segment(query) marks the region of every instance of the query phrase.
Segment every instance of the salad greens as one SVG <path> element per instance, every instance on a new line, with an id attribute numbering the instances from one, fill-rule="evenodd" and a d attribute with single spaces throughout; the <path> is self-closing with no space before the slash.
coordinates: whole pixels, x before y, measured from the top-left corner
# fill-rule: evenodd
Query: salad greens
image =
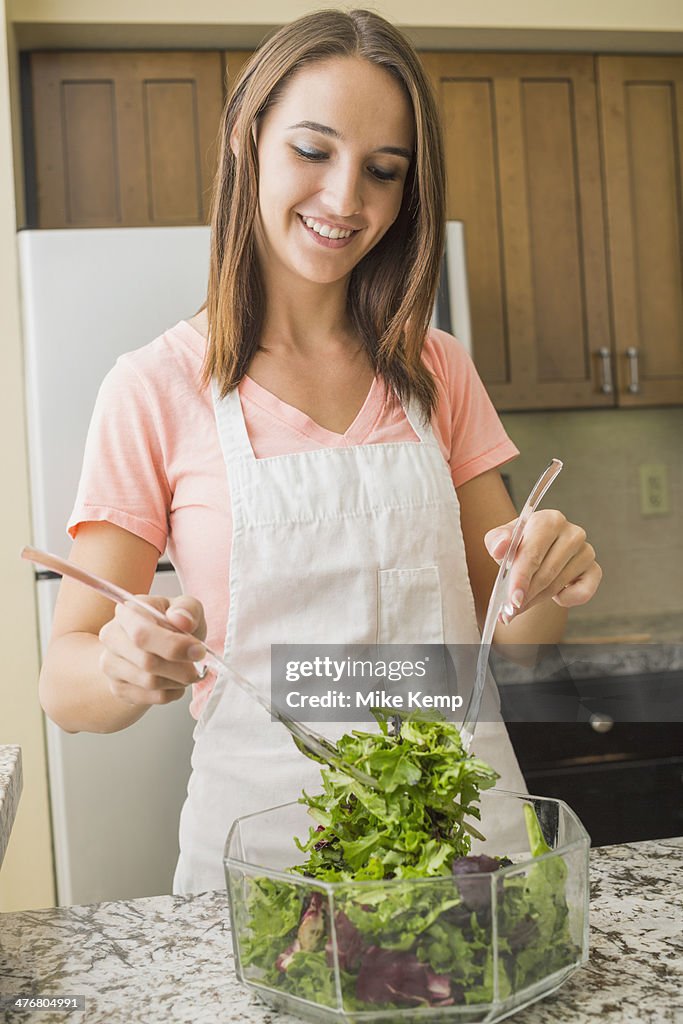
<path id="1" fill-rule="evenodd" d="M 328 1006 L 337 1005 L 334 961 L 338 963 L 344 1007 L 349 1010 L 387 1009 L 492 1002 L 497 987 L 499 999 L 576 960 L 577 950 L 570 937 L 565 896 L 566 867 L 561 858 L 545 858 L 523 873 L 508 873 L 493 882 L 495 872 L 512 863 L 506 858 L 470 855 L 471 837 L 484 838 L 471 821 L 479 819 L 479 792 L 493 786 L 499 776 L 490 766 L 464 751 L 458 729 L 444 718 L 418 713 L 402 721 L 400 736 L 389 730 L 389 716 L 375 711 L 380 733 L 352 732 L 336 742 L 343 758 L 378 779 L 380 790 L 366 787 L 339 769 L 321 767 L 323 792 L 301 797 L 314 821 L 306 840 L 295 840 L 307 860 L 289 870 L 308 879 L 309 885 L 263 877 L 251 878 L 240 950 L 242 966 L 258 970 L 260 984 Z M 549 852 L 533 808 L 525 804 L 525 818 L 533 857 Z M 494 913 L 497 927 L 498 977 L 494 979 Z M 336 883 L 333 900 L 315 882 Z"/>
<path id="2" fill-rule="evenodd" d="M 353 731 L 336 742 L 342 758 L 377 779 L 381 790 L 366 787 L 339 769 L 322 768 L 323 794 L 300 798 L 320 828 L 311 830 L 307 843 L 298 846 L 310 856 L 296 871 L 327 881 L 426 877 L 447 873 L 454 857 L 469 853 L 472 835 L 483 838 L 466 817 L 479 819 L 478 797 L 481 790 L 494 786 L 499 774 L 476 757 L 466 756 L 457 727 L 440 717 L 412 716 L 403 721 L 398 739 L 389 731 L 387 714 L 375 711 L 381 732 L 376 734 Z"/>

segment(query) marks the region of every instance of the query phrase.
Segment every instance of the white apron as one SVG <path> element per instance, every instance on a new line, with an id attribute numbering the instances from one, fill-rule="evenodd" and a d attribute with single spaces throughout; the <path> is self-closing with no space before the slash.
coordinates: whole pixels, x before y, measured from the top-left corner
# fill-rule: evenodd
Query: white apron
<path id="1" fill-rule="evenodd" d="M 458 503 L 449 470 L 432 432 L 413 403 L 406 414 L 419 441 L 341 447 L 256 459 L 249 440 L 237 388 L 220 401 L 214 385 L 214 408 L 229 484 L 233 523 L 228 621 L 224 651 L 234 668 L 270 697 L 270 644 L 394 643 L 477 644 L 480 640 L 465 558 Z M 184 894 L 225 887 L 222 847 L 234 818 L 298 799 L 303 788 L 312 793 L 320 790 L 319 764 L 300 754 L 287 731 L 223 675 L 219 676 L 195 727 L 192 772 L 180 821 L 180 854 L 173 891 Z M 526 787 L 503 722 L 479 724 L 473 750 L 501 773 L 500 787 L 525 793 Z M 327 735 L 372 727 L 350 722 L 314 725 Z"/>

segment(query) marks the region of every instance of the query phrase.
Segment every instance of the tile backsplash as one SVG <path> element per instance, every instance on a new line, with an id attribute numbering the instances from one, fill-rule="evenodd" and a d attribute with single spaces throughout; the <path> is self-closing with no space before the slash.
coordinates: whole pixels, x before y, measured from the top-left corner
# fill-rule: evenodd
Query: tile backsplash
<path id="1" fill-rule="evenodd" d="M 504 467 L 517 509 L 521 505 L 535 480 L 553 456 L 562 459 L 565 467 L 541 506 L 560 508 L 569 520 L 584 526 L 605 574 L 599 591 L 590 603 L 571 612 L 572 619 L 590 620 L 611 617 L 629 619 L 680 612 L 683 621 L 683 408 L 662 409 L 614 410 L 501 414 L 504 426 L 522 454 Z M 668 512 L 656 515 L 641 514 L 641 465 L 665 465 L 668 481 Z"/>

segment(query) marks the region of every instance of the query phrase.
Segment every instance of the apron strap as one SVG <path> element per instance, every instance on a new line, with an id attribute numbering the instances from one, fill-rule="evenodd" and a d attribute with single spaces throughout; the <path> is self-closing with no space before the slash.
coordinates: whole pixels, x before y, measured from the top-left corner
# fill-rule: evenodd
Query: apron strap
<path id="1" fill-rule="evenodd" d="M 227 465 L 237 458 L 243 458 L 254 461 L 255 457 L 248 435 L 238 389 L 236 387 L 222 399 L 219 396 L 219 390 L 215 377 L 211 382 L 214 409 L 222 451 Z"/>
<path id="2" fill-rule="evenodd" d="M 415 398 L 411 398 L 409 402 L 405 404 L 402 403 L 405 414 L 413 430 L 423 443 L 439 447 L 430 422 L 425 422 L 423 410 Z"/>

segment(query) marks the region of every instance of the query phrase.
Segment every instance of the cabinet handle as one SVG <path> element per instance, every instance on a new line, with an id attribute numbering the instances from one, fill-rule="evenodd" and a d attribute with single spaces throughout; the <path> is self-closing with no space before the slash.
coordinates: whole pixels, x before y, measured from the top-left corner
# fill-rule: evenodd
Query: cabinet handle
<path id="1" fill-rule="evenodd" d="M 609 732 L 614 727 L 614 721 L 609 715 L 601 713 L 595 713 L 590 716 L 589 723 L 594 731 L 601 733 Z"/>
<path id="2" fill-rule="evenodd" d="M 629 361 L 630 382 L 628 386 L 629 393 L 637 393 L 640 391 L 639 374 L 639 352 L 635 347 L 631 347 L 626 350 L 626 355 Z"/>
<path id="3" fill-rule="evenodd" d="M 601 362 L 601 385 L 600 389 L 602 393 L 608 394 L 613 392 L 612 370 L 611 363 L 611 356 L 609 348 L 605 347 L 601 347 L 597 352 Z"/>

